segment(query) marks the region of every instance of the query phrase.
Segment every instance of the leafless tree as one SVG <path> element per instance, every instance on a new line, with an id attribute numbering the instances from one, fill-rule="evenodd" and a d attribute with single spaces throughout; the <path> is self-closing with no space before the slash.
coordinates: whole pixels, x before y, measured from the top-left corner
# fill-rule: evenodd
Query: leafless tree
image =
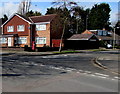
<path id="1" fill-rule="evenodd" d="M 20 2 L 18 12 L 19 13 L 23 15 L 27 15 L 25 14 L 29 11 L 31 4 L 31 0 L 22 0 L 22 2 Z"/>
<path id="2" fill-rule="evenodd" d="M 64 9 L 67 8 L 71 8 L 73 6 L 77 5 L 77 3 L 71 0 L 57 0 L 51 3 L 53 4 L 57 7 Z M 63 38 L 65 31 L 65 26 L 68 19 L 67 15 L 66 17 L 62 18 L 64 19 L 63 26 L 62 37 L 61 35 L 60 45 L 59 52 L 63 51 L 62 50 Z"/>

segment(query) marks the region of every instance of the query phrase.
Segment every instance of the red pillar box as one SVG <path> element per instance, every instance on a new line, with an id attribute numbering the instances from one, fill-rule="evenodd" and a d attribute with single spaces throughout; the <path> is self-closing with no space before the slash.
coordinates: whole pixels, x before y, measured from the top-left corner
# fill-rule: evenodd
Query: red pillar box
<path id="1" fill-rule="evenodd" d="M 32 50 L 35 50 L 35 41 L 32 41 Z"/>

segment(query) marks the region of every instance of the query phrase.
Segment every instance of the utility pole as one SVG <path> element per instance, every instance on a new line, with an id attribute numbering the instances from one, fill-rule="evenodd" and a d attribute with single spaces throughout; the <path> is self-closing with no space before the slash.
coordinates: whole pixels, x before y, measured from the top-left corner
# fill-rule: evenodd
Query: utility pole
<path id="1" fill-rule="evenodd" d="M 78 26 L 79 22 L 78 24 L 80 18 L 81 20 L 81 17 L 79 16 L 76 17 L 77 23 L 76 34 L 78 34 L 78 30 L 79 24 Z"/>
<path id="2" fill-rule="evenodd" d="M 113 49 L 115 49 L 116 38 L 115 34 L 115 30 L 120 28 L 120 27 L 115 27 L 114 25 L 113 34 L 114 32 L 113 37 Z"/>
<path id="3" fill-rule="evenodd" d="M 78 34 L 78 18 L 77 21 L 77 25 L 76 34 Z"/>
<path id="4" fill-rule="evenodd" d="M 87 25 L 88 21 L 87 23 L 88 15 L 86 15 L 86 31 L 87 29 Z"/>
<path id="5" fill-rule="evenodd" d="M 113 31 L 113 49 L 115 49 L 115 27 L 112 28 L 114 28 Z"/>

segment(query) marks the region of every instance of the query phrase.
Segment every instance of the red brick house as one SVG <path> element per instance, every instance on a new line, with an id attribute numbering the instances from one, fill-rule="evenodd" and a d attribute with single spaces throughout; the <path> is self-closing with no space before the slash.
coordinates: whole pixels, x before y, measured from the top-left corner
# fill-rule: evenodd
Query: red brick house
<path id="1" fill-rule="evenodd" d="M 0 42 L 2 45 L 2 47 L 25 47 L 26 44 L 28 47 L 32 47 L 32 43 L 35 42 L 37 48 L 38 47 L 42 47 L 46 46 L 51 47 L 59 47 L 59 45 L 62 29 L 59 23 L 60 23 L 58 15 L 54 14 L 42 16 L 35 16 L 29 17 L 25 17 L 21 15 L 16 13 L 17 14 L 12 15 L 2 26 L 2 37 L 0 38 Z"/>

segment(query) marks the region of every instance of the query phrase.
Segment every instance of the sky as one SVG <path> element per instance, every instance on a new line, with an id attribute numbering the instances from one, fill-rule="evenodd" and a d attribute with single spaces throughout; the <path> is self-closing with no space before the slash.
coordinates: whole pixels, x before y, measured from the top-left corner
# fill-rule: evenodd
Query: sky
<path id="1" fill-rule="evenodd" d="M 93 8 L 91 7 L 95 4 L 106 3 L 108 3 L 111 9 L 110 16 L 110 22 L 114 23 L 112 24 L 116 23 L 117 19 L 118 21 L 118 6 L 120 7 L 119 3 L 120 4 L 119 2 L 118 4 L 118 0 L 103 0 L 105 1 L 101 0 L 82 0 L 83 1 L 81 2 L 80 2 L 81 0 L 75 0 L 73 0 L 78 2 L 80 3 L 78 3 L 80 7 L 81 5 L 84 9 L 89 8 Z M 18 7 L 21 0 L 10 0 L 12 1 L 8 0 L 0 0 L 0 10 L 3 10 L 1 11 L 0 12 L 0 19 L 3 15 L 4 14 L 8 15 L 6 16 L 11 16 L 12 14 L 17 12 L 18 11 Z M 43 0 L 31 0 L 31 5 L 30 10 L 38 11 L 42 13 L 44 16 L 45 12 L 46 14 L 47 8 L 53 7 L 54 6 L 50 3 L 56 0 L 44 0 L 44 3 Z"/>

